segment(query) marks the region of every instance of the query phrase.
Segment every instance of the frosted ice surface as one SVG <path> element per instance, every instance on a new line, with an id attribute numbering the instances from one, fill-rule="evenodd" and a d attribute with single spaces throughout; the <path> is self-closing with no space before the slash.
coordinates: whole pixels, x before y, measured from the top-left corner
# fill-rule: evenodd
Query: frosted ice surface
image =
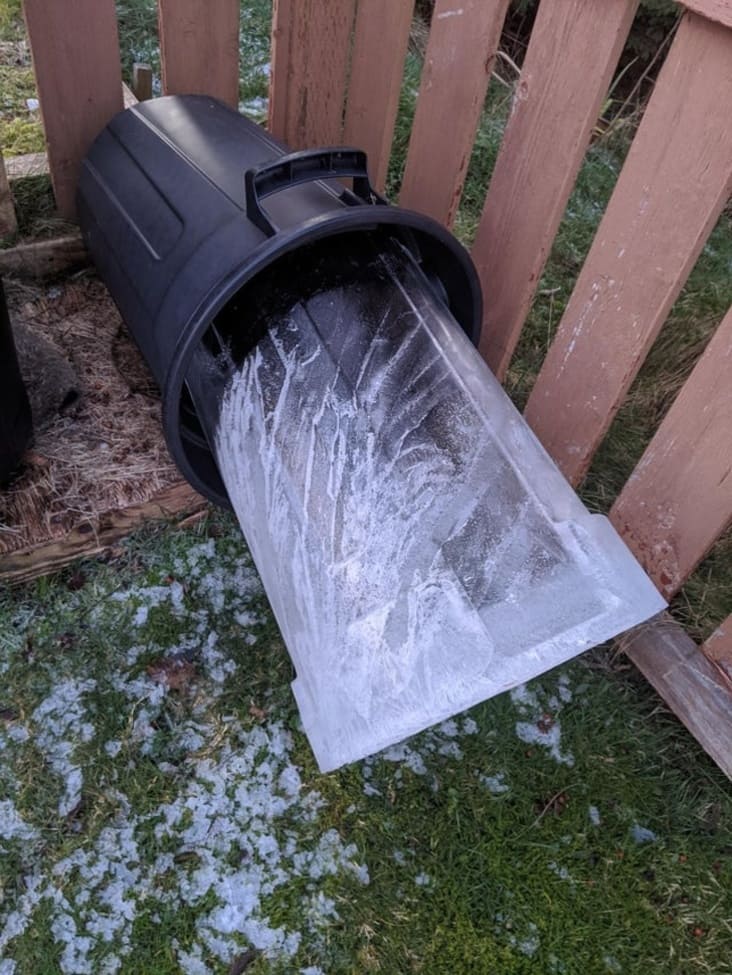
<path id="1" fill-rule="evenodd" d="M 214 446 L 220 470 L 297 671 L 293 687 L 305 729 L 321 769 L 329 770 L 381 749 L 542 672 L 648 618 L 666 605 L 606 519 L 587 512 L 417 267 L 395 246 L 383 249 L 353 281 L 330 280 L 279 310 L 226 389 Z"/>

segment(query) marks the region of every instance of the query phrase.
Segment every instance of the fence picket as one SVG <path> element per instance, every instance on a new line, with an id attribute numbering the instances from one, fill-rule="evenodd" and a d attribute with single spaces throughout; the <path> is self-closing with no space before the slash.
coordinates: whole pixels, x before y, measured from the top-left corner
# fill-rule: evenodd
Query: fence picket
<path id="1" fill-rule="evenodd" d="M 25 0 L 24 9 L 46 139 L 49 164 L 57 206 L 62 216 L 73 219 L 75 212 L 75 194 L 80 164 L 92 142 L 116 112 L 122 109 L 122 88 L 116 13 L 114 0 L 71 0 L 50 3 L 46 0 Z"/>
<path id="2" fill-rule="evenodd" d="M 610 518 L 667 599 L 676 592 L 719 536 L 732 521 L 732 314 L 730 310 L 707 347 L 612 508 Z"/>
<path id="3" fill-rule="evenodd" d="M 207 0 L 206 4 L 198 0 L 158 0 L 162 79 L 164 94 L 204 94 L 216 97 L 236 108 L 239 99 L 239 0 Z"/>
<path id="4" fill-rule="evenodd" d="M 317 0 L 275 0 L 273 10 L 273 32 L 269 127 L 275 137 L 284 140 L 292 150 L 338 144 L 342 141 L 343 113 L 348 73 L 351 33 L 355 17 L 356 0 L 346 0 L 330 5 Z"/>
<path id="5" fill-rule="evenodd" d="M 480 351 L 499 379 L 504 377 L 525 320 L 584 155 L 639 0 L 546 0 L 540 5 L 515 96 L 514 105 L 493 174 L 472 253 L 487 296 Z"/>
<path id="6" fill-rule="evenodd" d="M 705 655 L 719 667 L 728 678 L 732 679 L 732 613 L 727 618 L 706 641 L 701 648 Z"/>
<path id="7" fill-rule="evenodd" d="M 680 0 L 684 7 L 728 27 L 732 27 L 732 0 Z"/>
<path id="8" fill-rule="evenodd" d="M 458 207 L 506 10 L 509 0 L 436 0 L 432 20 L 400 198 L 400 204 L 427 214 L 449 226 L 453 223 Z"/>
<path id="9" fill-rule="evenodd" d="M 604 217 L 527 406 L 526 418 L 571 482 L 580 482 L 732 190 L 732 127 L 729 123 L 729 106 L 732 102 L 732 34 L 722 26 L 687 13 L 682 21 Z"/>
<path id="10" fill-rule="evenodd" d="M 375 188 L 384 190 L 399 100 L 405 58 L 407 51 L 414 0 L 359 0 L 357 12 L 343 139 L 344 143 L 364 149 L 368 155 L 370 176 Z"/>

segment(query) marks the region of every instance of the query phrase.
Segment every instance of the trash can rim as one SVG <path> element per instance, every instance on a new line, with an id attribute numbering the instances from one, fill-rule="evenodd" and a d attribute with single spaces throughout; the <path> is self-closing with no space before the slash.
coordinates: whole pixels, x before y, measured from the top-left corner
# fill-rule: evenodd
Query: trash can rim
<path id="1" fill-rule="evenodd" d="M 397 207 L 361 204 L 326 213 L 263 240 L 259 246 L 223 272 L 220 278 L 213 282 L 186 322 L 180 326 L 180 339 L 171 358 L 162 386 L 162 419 L 166 438 L 174 460 L 189 481 L 204 495 L 220 504 L 229 504 L 224 491 L 215 490 L 199 476 L 196 466 L 190 462 L 182 436 L 179 414 L 184 382 L 194 351 L 217 314 L 247 283 L 284 255 L 308 244 L 353 231 L 391 227 L 414 232 L 434 241 L 452 256 L 465 277 L 465 285 L 470 294 L 469 314 L 456 319 L 472 342 L 477 345 L 480 333 L 482 310 L 482 296 L 478 275 L 468 251 L 453 235 L 434 219 L 418 212 Z M 175 279 L 172 283 L 167 295 L 175 294 Z M 159 314 L 165 315 L 165 300 Z M 242 213 L 241 220 L 247 222 L 246 214 Z M 180 273 L 187 273 L 185 265 Z"/>

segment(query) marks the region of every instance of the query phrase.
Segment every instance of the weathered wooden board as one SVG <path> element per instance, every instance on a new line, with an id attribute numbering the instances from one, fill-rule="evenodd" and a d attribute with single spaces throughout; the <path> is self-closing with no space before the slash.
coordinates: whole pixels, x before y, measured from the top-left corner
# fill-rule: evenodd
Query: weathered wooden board
<path id="1" fill-rule="evenodd" d="M 38 279 L 49 278 L 85 267 L 89 264 L 89 257 L 80 235 L 72 234 L 65 237 L 18 245 L 8 249 L 0 250 L 0 275 L 11 275 L 23 278 Z"/>
<path id="2" fill-rule="evenodd" d="M 116 13 L 114 0 L 67 0 L 50 3 L 46 0 L 25 0 L 24 9 L 45 133 L 51 177 L 58 209 L 63 216 L 72 219 L 75 214 L 75 195 L 80 165 L 92 142 L 122 105 L 121 76 Z"/>
<path id="3" fill-rule="evenodd" d="M 400 205 L 425 213 L 450 227 L 456 215 L 506 11 L 509 0 L 436 0 L 433 14 L 400 198 Z"/>
<path id="4" fill-rule="evenodd" d="M 570 481 L 579 483 L 668 313 L 732 189 L 732 127 L 728 108 L 732 103 L 732 33 L 724 27 L 691 14 L 685 14 L 583 270 L 528 403 L 525 416 Z"/>
<path id="5" fill-rule="evenodd" d="M 722 24 L 728 27 L 732 27 L 732 0 L 679 0 L 683 6 L 709 19 Z"/>
<path id="6" fill-rule="evenodd" d="M 9 183 L 4 160 L 0 151 L 0 239 L 14 236 L 17 230 L 17 223 L 12 195 Z"/>
<path id="7" fill-rule="evenodd" d="M 732 777 L 732 696 L 717 668 L 701 652 L 696 644 L 668 614 L 663 614 L 654 620 L 631 631 L 620 640 L 621 646 L 673 711 L 717 764 L 728 776 Z"/>
<path id="8" fill-rule="evenodd" d="M 681 586 L 715 541 L 732 521 L 732 314 L 730 310 L 685 384 L 611 510 L 611 520 L 666 598 L 670 598 Z"/>
<path id="9" fill-rule="evenodd" d="M 163 490 L 152 499 L 144 503 L 100 514 L 97 519 L 82 524 L 60 539 L 0 556 L 0 580 L 7 582 L 23 582 L 58 570 L 78 559 L 92 557 L 103 553 L 124 537 L 149 522 L 163 520 L 177 520 L 197 513 L 204 514 L 208 503 L 186 483 L 182 481 Z"/>
<path id="10" fill-rule="evenodd" d="M 333 5 L 311 0 L 275 0 L 273 10 L 273 30 L 269 128 L 274 136 L 286 142 L 292 150 L 339 144 L 342 138 L 344 105 L 347 83 L 351 39 L 356 7 L 356 0 L 341 0 Z"/>
<path id="11" fill-rule="evenodd" d="M 158 0 L 161 55 L 162 85 L 165 94 L 206 94 L 221 99 L 233 107 L 238 106 L 239 82 L 239 0 L 208 0 L 204 4 L 198 0 Z"/>
<path id="12" fill-rule="evenodd" d="M 371 181 L 377 190 L 383 191 L 389 162 L 409 37 L 414 0 L 359 0 L 357 11 L 343 138 L 344 144 L 356 146 L 367 151 Z"/>
<path id="13" fill-rule="evenodd" d="M 501 380 L 505 375 L 578 172 L 639 0 L 542 0 L 514 98 L 513 108 L 491 181 L 472 254 L 478 268 L 486 298 L 480 351 L 493 371 Z"/>

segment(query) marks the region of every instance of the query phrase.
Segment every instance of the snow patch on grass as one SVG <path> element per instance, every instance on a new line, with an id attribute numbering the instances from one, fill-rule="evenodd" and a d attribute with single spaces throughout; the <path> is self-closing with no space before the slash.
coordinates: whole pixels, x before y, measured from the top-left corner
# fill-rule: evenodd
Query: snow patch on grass
<path id="1" fill-rule="evenodd" d="M 511 700 L 520 716 L 530 720 L 518 720 L 515 725 L 515 732 L 518 738 L 526 744 L 539 746 L 547 750 L 556 763 L 574 766 L 574 757 L 571 752 L 561 750 L 561 727 L 558 717 L 564 703 L 571 701 L 572 695 L 567 675 L 561 674 L 558 680 L 556 694 L 549 696 L 543 704 L 536 689 L 523 685 L 513 688 L 510 693 Z"/>
<path id="2" fill-rule="evenodd" d="M 509 791 L 509 787 L 504 781 L 504 773 L 500 772 L 493 776 L 479 774 L 479 780 L 489 791 L 493 795 L 499 795 Z"/>
<path id="3" fill-rule="evenodd" d="M 658 839 L 657 834 L 652 830 L 646 827 L 642 826 L 636 822 L 631 826 L 631 835 L 635 843 L 640 845 L 648 843 L 655 843 Z"/>

